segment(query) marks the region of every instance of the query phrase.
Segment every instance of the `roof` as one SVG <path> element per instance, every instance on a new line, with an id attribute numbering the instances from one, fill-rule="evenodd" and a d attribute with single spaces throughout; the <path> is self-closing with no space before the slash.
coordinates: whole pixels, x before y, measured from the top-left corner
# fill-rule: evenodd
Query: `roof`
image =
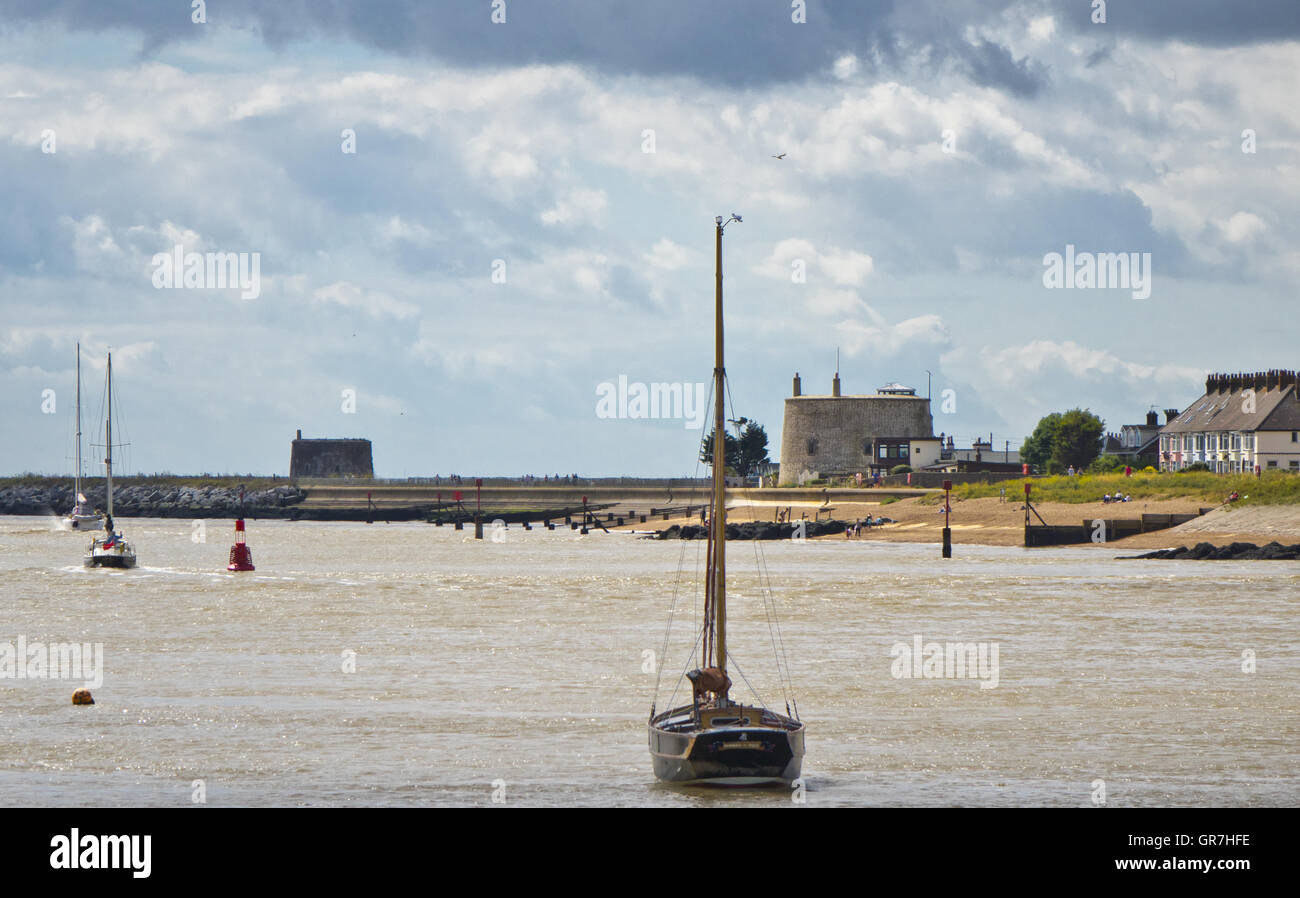
<path id="1" fill-rule="evenodd" d="M 815 400 L 862 400 L 866 399 L 875 400 L 897 401 L 930 402 L 930 398 L 907 394 L 890 394 L 886 393 L 864 394 L 843 394 L 836 396 L 829 394 L 812 394 L 802 393 L 798 396 L 786 397 L 786 401 Z"/>
<path id="2" fill-rule="evenodd" d="M 1300 430 L 1300 399 L 1297 395 L 1295 384 L 1259 389 L 1248 384 L 1240 388 L 1206 393 L 1192 403 L 1176 419 L 1160 430 L 1164 434 L 1227 431 L 1279 431 Z M 1247 410 L 1253 397 L 1254 411 Z M 1246 395 L 1252 390 L 1253 396 Z"/>

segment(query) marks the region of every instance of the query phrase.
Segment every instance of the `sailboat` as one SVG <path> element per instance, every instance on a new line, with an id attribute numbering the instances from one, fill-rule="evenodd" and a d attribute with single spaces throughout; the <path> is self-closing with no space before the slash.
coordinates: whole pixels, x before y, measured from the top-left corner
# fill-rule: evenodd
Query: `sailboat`
<path id="1" fill-rule="evenodd" d="M 691 703 L 657 713 L 653 704 L 648 726 L 649 746 L 656 778 L 675 784 L 752 785 L 795 781 L 800 776 L 805 740 L 805 727 L 796 710 L 782 715 L 762 705 L 734 701 L 731 697 L 732 682 L 728 674 L 726 583 L 726 506 L 724 416 L 725 374 L 723 352 L 722 241 L 724 227 L 742 218 L 734 214 L 726 221 L 716 217 L 716 263 L 714 409 L 712 482 L 703 621 L 697 644 L 700 650 L 699 666 L 683 675 L 690 683 Z"/>
<path id="2" fill-rule="evenodd" d="M 96 529 L 102 516 L 91 509 L 88 502 L 81 489 L 81 478 L 83 469 L 82 456 L 80 347 L 78 342 L 77 350 L 76 423 L 76 466 L 74 474 L 74 489 L 75 503 L 73 508 L 63 521 L 69 529 L 78 530 Z"/>
<path id="3" fill-rule="evenodd" d="M 105 429 L 107 510 L 104 518 L 103 535 L 93 538 L 84 557 L 84 564 L 88 567 L 103 567 L 132 568 L 136 566 L 136 554 L 133 546 L 115 531 L 113 519 L 112 436 L 112 373 L 110 352 L 107 359 L 107 409 Z"/>

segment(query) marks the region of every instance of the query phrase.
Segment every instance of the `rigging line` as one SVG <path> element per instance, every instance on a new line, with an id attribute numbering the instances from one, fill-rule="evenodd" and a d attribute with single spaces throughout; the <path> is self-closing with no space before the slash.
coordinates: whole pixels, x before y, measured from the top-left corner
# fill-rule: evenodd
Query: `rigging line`
<path id="1" fill-rule="evenodd" d="M 680 551 L 668 622 L 665 632 L 664 640 L 656 669 L 656 682 L 653 701 L 657 701 L 664 665 L 668 656 L 668 651 L 681 581 L 681 575 L 687 544 L 683 539 Z M 698 477 L 701 463 L 700 453 L 696 452 L 695 464 L 691 477 L 694 490 L 688 492 L 687 508 L 690 508 L 690 498 L 698 495 L 699 490 Z M 696 568 L 694 580 L 695 587 L 693 591 L 694 603 L 694 614 L 697 621 L 699 616 L 698 588 L 699 582 L 699 548 L 697 544 Z M 694 654 L 694 647 L 687 659 L 687 669 Z M 673 693 L 674 698 L 676 693 L 676 687 Z"/>
<path id="2" fill-rule="evenodd" d="M 783 660 L 778 659 L 778 670 L 784 669 L 786 680 L 788 684 L 788 698 L 793 699 L 794 687 L 792 674 L 780 624 L 780 616 L 777 612 L 776 608 L 774 592 L 771 588 L 770 570 L 767 564 L 765 554 L 760 551 L 760 556 L 764 575 L 767 581 L 767 595 L 771 602 L 771 623 L 776 627 L 776 634 L 774 642 L 774 651 L 779 645 L 780 655 Z"/>
<path id="3" fill-rule="evenodd" d="M 679 555 L 678 571 L 679 575 L 674 580 L 669 615 L 659 659 L 666 659 L 673 622 L 675 615 L 680 584 L 680 571 L 686 547 L 684 542 Z M 654 694 L 656 700 L 661 685 L 663 665 L 662 662 L 656 665 L 656 680 Z"/>
<path id="4" fill-rule="evenodd" d="M 783 676 L 781 660 L 777 648 L 777 637 L 773 629 L 773 619 L 775 612 L 774 601 L 771 595 L 770 574 L 765 585 L 764 580 L 764 575 L 766 567 L 765 559 L 761 557 L 757 539 L 753 541 L 760 591 L 763 595 L 763 603 L 777 674 L 779 687 L 784 700 L 789 701 L 789 695 L 786 688 L 786 679 L 788 672 Z"/>
<path id="5" fill-rule="evenodd" d="M 670 695 L 667 705 L 670 710 L 673 706 L 676 695 L 680 688 L 682 681 L 686 679 L 686 672 L 690 667 L 692 661 L 695 657 L 700 645 L 703 635 L 702 629 L 700 634 L 697 638 L 688 657 L 685 665 L 675 684 L 673 691 Z"/>
<path id="6" fill-rule="evenodd" d="M 768 621 L 769 633 L 772 638 L 773 652 L 777 670 L 778 684 L 784 698 L 788 701 L 793 692 L 793 683 L 788 664 L 788 655 L 783 673 L 781 658 L 786 653 L 779 626 L 779 618 L 776 614 L 775 603 L 771 588 L 770 573 L 767 569 L 765 554 L 762 553 L 757 540 L 753 540 L 760 591 L 763 595 L 765 615 Z M 731 420 L 737 420 L 729 379 L 724 372 L 724 383 L 731 412 Z M 776 635 L 772 634 L 773 621 L 776 621 Z M 737 423 L 736 428 L 738 439 L 740 434 L 740 428 Z M 766 587 L 762 581 L 766 575 Z M 778 654 L 778 641 L 780 645 L 780 654 Z"/>
<path id="7" fill-rule="evenodd" d="M 773 596 L 773 602 L 774 606 L 773 617 L 777 632 L 778 646 L 779 644 L 781 654 L 784 660 L 784 666 L 789 684 L 789 693 L 791 701 L 795 701 L 795 692 L 793 678 L 780 624 L 780 615 L 775 612 L 775 600 Z M 768 577 L 770 585 L 770 572 Z"/>
<path id="8" fill-rule="evenodd" d="M 757 702 L 765 710 L 770 710 L 767 704 L 752 685 L 743 671 L 735 660 L 732 652 L 728 651 L 727 656 L 730 665 L 735 669 L 747 686 Z"/>

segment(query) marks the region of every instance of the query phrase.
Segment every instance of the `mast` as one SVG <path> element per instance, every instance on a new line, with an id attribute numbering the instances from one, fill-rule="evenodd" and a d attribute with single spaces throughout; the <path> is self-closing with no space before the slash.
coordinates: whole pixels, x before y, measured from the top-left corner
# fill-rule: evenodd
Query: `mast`
<path id="1" fill-rule="evenodd" d="M 76 393 L 76 468 L 74 474 L 74 508 L 80 508 L 80 476 L 82 467 L 81 395 L 80 357 L 78 341 L 77 347 L 76 378 L 77 376 Z"/>
<path id="2" fill-rule="evenodd" d="M 722 245 L 723 230 L 730 220 L 724 222 L 720 216 L 716 220 L 715 249 L 716 286 L 715 291 L 715 349 L 714 392 L 715 396 L 713 462 L 713 491 L 711 517 L 713 536 L 712 592 L 715 612 L 716 641 L 716 666 L 725 674 L 727 665 L 726 642 L 725 547 L 726 538 L 725 505 L 725 433 L 724 404 L 725 376 L 724 361 Z M 718 697 L 726 701 L 725 692 Z M 739 220 L 733 213 L 732 219 Z"/>
<path id="3" fill-rule="evenodd" d="M 112 441 L 111 436 L 112 402 L 111 371 L 111 353 L 109 351 L 107 365 L 107 405 L 106 428 L 106 475 L 107 509 L 108 521 L 112 519 L 113 509 L 112 461 L 111 454 Z"/>

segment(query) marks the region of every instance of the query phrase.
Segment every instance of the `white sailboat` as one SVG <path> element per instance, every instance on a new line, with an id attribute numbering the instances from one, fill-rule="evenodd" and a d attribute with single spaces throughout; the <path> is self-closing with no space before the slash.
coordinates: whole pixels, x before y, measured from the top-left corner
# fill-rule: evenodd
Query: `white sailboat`
<path id="1" fill-rule="evenodd" d="M 63 520 L 69 530 L 92 530 L 98 528 L 102 516 L 91 508 L 88 501 L 82 492 L 81 484 L 83 469 L 82 452 L 80 347 L 77 343 L 76 388 L 76 466 L 74 474 L 74 492 L 75 498 L 74 507 Z"/>
<path id="2" fill-rule="evenodd" d="M 88 567 L 134 568 L 137 560 L 134 547 L 114 530 L 113 513 L 112 447 L 112 372 L 110 351 L 107 363 L 107 409 L 105 430 L 107 511 L 104 518 L 103 535 L 93 538 L 84 557 L 84 564 Z"/>
<path id="3" fill-rule="evenodd" d="M 800 777 L 805 744 L 805 725 L 788 705 L 784 715 L 757 702 L 735 701 L 731 695 L 732 683 L 728 671 L 733 659 L 727 647 L 726 520 L 724 411 L 725 371 L 723 363 L 722 240 L 725 225 L 742 219 L 734 214 L 725 223 L 720 216 L 716 219 L 716 277 L 713 463 L 703 627 L 696 640 L 699 666 L 683 675 L 690 682 L 691 702 L 658 712 L 653 704 L 647 731 L 655 776 L 663 781 L 678 784 L 749 785 L 792 782 Z"/>

